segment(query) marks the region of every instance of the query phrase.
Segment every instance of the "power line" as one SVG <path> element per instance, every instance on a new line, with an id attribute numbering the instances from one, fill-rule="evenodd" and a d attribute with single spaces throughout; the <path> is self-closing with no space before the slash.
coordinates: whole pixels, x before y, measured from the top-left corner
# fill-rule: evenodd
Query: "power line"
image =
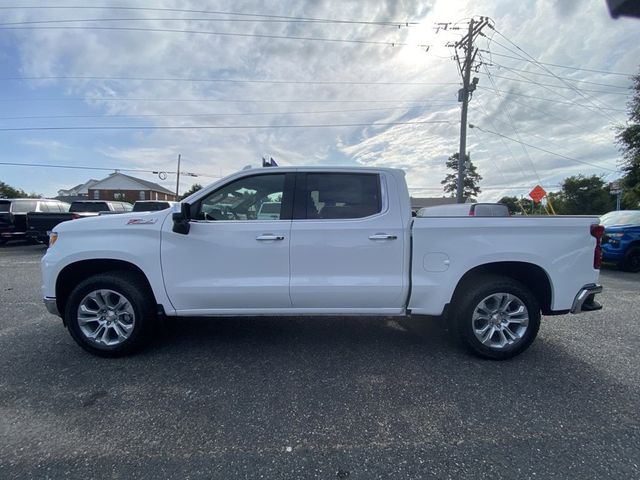
<path id="1" fill-rule="evenodd" d="M 311 124 L 289 125 L 218 125 L 168 126 L 151 126 L 147 125 L 137 126 L 132 125 L 122 126 L 70 126 L 20 127 L 0 128 L 0 132 L 21 131 L 51 131 L 74 130 L 188 130 L 211 129 L 266 129 L 289 128 L 317 128 L 340 127 L 357 127 L 364 126 L 369 127 L 384 126 L 407 125 L 442 124 L 452 124 L 448 121 L 411 121 L 407 122 L 390 122 L 358 123 L 336 124 Z"/>
<path id="2" fill-rule="evenodd" d="M 558 76 L 552 71 L 543 65 L 536 59 L 492 26 L 491 27 L 494 31 L 518 50 L 528 57 L 536 66 L 550 74 L 588 101 L 592 106 L 596 108 L 595 113 L 601 114 L 605 116 L 615 123 L 616 119 L 611 116 L 608 112 L 599 110 L 604 104 L 592 98 L 574 85 Z M 493 39 L 494 43 L 507 50 L 517 55 L 522 56 L 521 54 L 510 49 Z M 570 99 L 556 91 L 552 90 L 547 87 L 542 87 L 566 99 Z M 520 74 L 516 74 L 519 76 L 529 80 L 528 78 Z"/>
<path id="3" fill-rule="evenodd" d="M 301 111 L 277 112 L 254 112 L 212 113 L 178 114 L 113 114 L 87 115 L 83 114 L 59 115 L 41 115 L 19 116 L 8 116 L 0 117 L 0 120 L 22 120 L 45 119 L 61 119 L 84 118 L 99 118 L 103 119 L 118 118 L 136 118 L 159 117 L 175 118 L 188 117 L 215 117 L 238 116 L 258 116 L 281 115 L 323 114 L 368 112 L 379 111 L 394 111 L 400 109 L 400 107 L 395 107 L 391 108 L 352 109 L 340 110 Z M 419 105 L 412 105 L 411 108 L 422 106 L 428 106 L 428 104 L 423 104 Z"/>
<path id="4" fill-rule="evenodd" d="M 493 66 L 511 71 L 518 72 L 526 73 L 535 75 L 548 77 L 557 78 L 557 75 L 541 72 L 537 72 L 529 70 L 519 69 L 512 67 L 503 65 L 496 62 L 492 60 L 489 66 Z M 593 85 L 609 87 L 611 88 L 624 89 L 628 90 L 631 87 L 628 85 L 623 86 L 621 85 L 616 85 L 609 83 L 595 82 L 587 80 L 570 78 L 568 77 L 558 77 L 560 78 L 574 82 L 581 83 L 587 83 Z"/>
<path id="5" fill-rule="evenodd" d="M 539 183 L 542 183 L 541 179 L 536 168 L 534 163 L 525 146 L 521 141 L 520 134 L 511 115 L 508 104 L 505 109 L 510 125 L 516 136 L 521 146 L 524 153 L 532 167 L 534 173 Z M 497 88 L 490 72 L 485 63 L 484 68 L 491 83 L 493 87 L 497 90 Z"/>
<path id="6" fill-rule="evenodd" d="M 20 102 L 35 101 L 39 102 L 46 101 L 94 101 L 98 102 L 125 101 L 156 102 L 188 102 L 233 103 L 335 103 L 384 103 L 407 104 L 423 104 L 425 101 L 391 99 L 387 100 L 375 99 L 364 99 L 360 100 L 352 99 L 338 99 L 334 100 L 324 99 L 305 100 L 301 99 L 274 100 L 260 99 L 224 99 L 202 98 L 156 98 L 134 97 L 43 97 L 37 98 L 33 97 L 25 97 L 15 98 L 0 98 L 0 102 Z M 443 98 L 435 98 L 435 100 L 444 104 L 454 104 L 457 102 Z M 433 101 L 428 104 L 437 105 Z"/>
<path id="7" fill-rule="evenodd" d="M 115 167 L 97 167 L 89 166 L 45 164 L 37 163 L 0 162 L 0 165 L 27 167 L 56 168 L 65 169 L 91 170 L 94 171 L 122 171 L 142 173 L 147 173 L 157 175 L 160 173 L 171 174 L 176 174 L 178 171 L 152 170 L 138 169 Z M 194 176 L 212 178 L 222 178 L 221 176 L 196 173 L 189 176 Z M 183 175 L 186 172 L 180 171 Z"/>
<path id="8" fill-rule="evenodd" d="M 521 79 L 508 77 L 492 74 L 493 77 L 517 82 L 533 84 L 540 86 L 542 86 L 565 89 L 569 89 L 573 90 L 571 87 L 558 85 L 541 83 L 533 80 L 522 78 Z M 630 93 L 622 92 L 617 92 L 600 90 L 588 89 L 580 89 L 585 92 L 589 92 L 607 94 L 613 95 L 628 96 Z"/>
<path id="9" fill-rule="evenodd" d="M 570 105 L 582 107 L 592 111 L 591 107 L 572 101 L 565 101 L 547 98 L 538 96 L 512 92 L 507 91 L 498 89 L 495 89 L 479 86 L 477 88 L 487 91 L 501 93 L 507 95 L 513 95 L 522 97 L 529 98 L 560 104 Z M 600 107 L 600 110 L 606 110 L 618 112 L 627 112 L 623 109 L 618 109 L 611 107 Z"/>
<path id="10" fill-rule="evenodd" d="M 535 84 L 554 94 L 559 96 L 564 99 L 567 100 L 569 104 L 576 105 L 585 108 L 594 113 L 605 116 L 610 120 L 614 121 L 615 123 L 615 119 L 607 112 L 602 110 L 608 107 L 598 106 L 590 102 L 595 106 L 595 110 L 591 107 L 579 103 L 574 100 L 573 99 L 562 94 L 553 89 L 534 81 L 531 81 Z M 514 73 L 525 80 L 529 81 L 530 79 L 519 73 L 513 72 Z M 496 85 L 492 81 L 492 84 L 495 90 L 498 91 Z M 487 75 L 490 75 L 488 68 L 485 68 Z M 581 92 L 580 94 L 584 96 Z"/>
<path id="11" fill-rule="evenodd" d="M 618 173 L 618 171 L 611 168 L 595 164 L 577 159 L 561 154 L 532 145 L 502 134 L 485 129 L 482 128 L 476 125 L 470 125 L 470 128 L 475 128 L 481 131 L 495 135 L 529 147 L 570 161 L 586 165 L 600 169 Z"/>
<path id="12" fill-rule="evenodd" d="M 69 23 L 94 22 L 115 22 L 158 21 L 210 22 L 240 23 L 291 23 L 314 24 L 358 24 L 374 26 L 384 26 L 396 28 L 407 27 L 413 26 L 413 24 L 405 23 L 371 22 L 346 21 L 338 22 L 329 20 L 277 19 L 251 18 L 211 18 L 159 17 L 157 18 L 145 17 L 127 18 L 89 18 L 67 19 L 58 19 L 36 20 L 0 23 L 0 26 L 8 26 Z"/>
<path id="13" fill-rule="evenodd" d="M 120 6 L 98 6 L 76 5 L 46 5 L 42 6 L 0 6 L 0 10 L 90 10 L 111 10 L 132 11 L 192 13 L 212 15 L 225 15 L 245 17 L 252 17 L 272 19 L 279 19 L 297 21 L 306 21 L 327 23 L 363 24 L 401 26 L 417 25 L 420 23 L 403 20 L 381 21 L 345 20 L 321 18 L 251 13 L 210 10 L 183 9 L 175 8 L 142 7 Z"/>
<path id="14" fill-rule="evenodd" d="M 270 79 L 253 79 L 219 78 L 179 77 L 149 77 L 127 76 L 91 76 L 65 75 L 63 76 L 14 76 L 0 77 L 1 81 L 14 80 L 44 81 L 53 80 L 95 80 L 118 81 L 163 81 L 217 83 L 244 83 L 267 84 L 339 85 L 428 85 L 437 86 L 456 85 L 460 82 L 424 82 L 362 81 L 320 80 L 292 80 Z"/>
<path id="15" fill-rule="evenodd" d="M 552 63 L 535 61 L 520 57 L 516 57 L 512 56 L 489 51 L 487 50 L 479 50 L 484 53 L 488 53 L 492 55 L 516 60 L 525 61 L 531 63 L 538 63 L 543 65 L 574 70 L 579 71 L 583 71 L 613 75 L 624 76 L 628 77 L 632 77 L 635 75 L 632 73 L 628 73 L 608 71 L 604 70 L 582 68 Z"/>
<path id="16" fill-rule="evenodd" d="M 223 32 L 196 30 L 156 28 L 126 27 L 88 26 L 45 26 L 41 27 L 37 26 L 33 27 L 0 27 L 0 30 L 90 30 L 117 31 L 143 32 L 154 33 L 177 33 L 198 35 L 255 38 L 290 40 L 311 41 L 338 43 L 344 43 L 378 45 L 394 47 L 399 46 L 409 46 L 424 47 L 427 45 L 421 45 L 417 44 L 413 45 L 402 42 L 379 41 L 371 40 L 318 37 L 308 37 L 250 33 L 228 32 Z"/>

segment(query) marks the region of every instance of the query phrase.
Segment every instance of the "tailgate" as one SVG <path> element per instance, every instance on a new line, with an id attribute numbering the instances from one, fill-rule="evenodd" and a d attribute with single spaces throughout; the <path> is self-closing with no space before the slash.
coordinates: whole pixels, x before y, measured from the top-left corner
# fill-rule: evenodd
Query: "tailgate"
<path id="1" fill-rule="evenodd" d="M 74 215 L 63 213 L 51 213 L 29 212 L 27 216 L 28 231 L 45 233 L 53 229 L 58 224 L 72 219 Z"/>

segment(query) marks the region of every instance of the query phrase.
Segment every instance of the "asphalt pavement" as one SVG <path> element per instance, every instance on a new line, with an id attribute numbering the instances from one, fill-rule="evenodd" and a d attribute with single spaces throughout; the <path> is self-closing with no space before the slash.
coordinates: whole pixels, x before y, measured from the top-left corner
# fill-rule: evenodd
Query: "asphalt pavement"
<path id="1" fill-rule="evenodd" d="M 76 346 L 58 318 L 47 314 L 40 299 L 39 262 L 45 247 L 12 244 L 0 248 L 0 479 L 39 478 L 178 479 L 273 479 L 536 478 L 623 479 L 640 478 L 640 276 L 606 268 L 602 273 L 604 310 L 581 315 L 544 318 L 538 339 L 525 354 L 506 362 L 483 361 L 467 354 L 450 341 L 443 321 L 422 319 L 328 318 L 264 318 L 180 319 L 162 328 L 140 355 L 113 360 L 93 357 Z"/>

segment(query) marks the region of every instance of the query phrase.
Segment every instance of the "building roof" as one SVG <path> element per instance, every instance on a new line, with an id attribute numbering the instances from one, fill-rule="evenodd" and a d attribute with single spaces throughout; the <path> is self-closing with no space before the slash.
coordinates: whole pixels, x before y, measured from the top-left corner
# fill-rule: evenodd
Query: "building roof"
<path id="1" fill-rule="evenodd" d="M 109 180 L 112 180 L 116 178 L 123 178 L 135 183 L 143 187 L 142 190 L 149 190 L 157 192 L 164 193 L 170 195 L 174 195 L 175 193 L 160 185 L 156 183 L 145 180 L 118 172 L 114 172 L 107 177 L 97 182 L 90 187 L 92 189 L 100 189 L 100 184 Z"/>

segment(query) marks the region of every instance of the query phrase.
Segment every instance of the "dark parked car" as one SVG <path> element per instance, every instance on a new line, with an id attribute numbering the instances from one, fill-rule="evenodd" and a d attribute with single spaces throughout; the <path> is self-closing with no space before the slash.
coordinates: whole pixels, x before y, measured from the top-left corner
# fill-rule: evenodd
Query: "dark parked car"
<path id="1" fill-rule="evenodd" d="M 27 235 L 36 241 L 48 244 L 49 237 L 49 233 L 57 224 L 67 221 L 92 216 L 96 216 L 103 212 L 116 213 L 125 213 L 132 210 L 132 205 L 126 202 L 113 201 L 89 200 L 73 201 L 67 211 L 61 212 L 53 212 L 46 213 L 32 212 L 27 214 Z"/>
<path id="2" fill-rule="evenodd" d="M 27 216 L 29 212 L 39 212 L 46 213 L 53 212 L 57 213 L 69 211 L 69 204 L 61 201 L 50 199 L 0 199 L 0 244 L 3 244 L 12 239 L 25 239 L 27 230 Z"/>
<path id="3" fill-rule="evenodd" d="M 148 200 L 146 201 L 136 201 L 133 207 L 133 212 L 158 211 L 164 210 L 178 203 L 179 202 L 168 201 Z"/>
<path id="4" fill-rule="evenodd" d="M 617 263 L 622 270 L 633 272 L 640 272 L 640 210 L 623 210 L 609 212 L 601 217 L 601 222 L 605 227 L 605 232 L 602 241 L 603 260 Z"/>

